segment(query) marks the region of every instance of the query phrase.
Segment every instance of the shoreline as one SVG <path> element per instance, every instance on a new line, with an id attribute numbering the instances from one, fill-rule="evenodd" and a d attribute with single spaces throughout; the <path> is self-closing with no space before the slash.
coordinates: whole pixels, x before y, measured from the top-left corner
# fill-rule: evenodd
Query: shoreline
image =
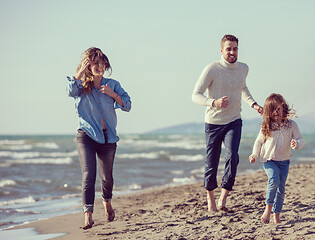
<path id="1" fill-rule="evenodd" d="M 291 165 L 286 186 L 286 193 L 283 210 L 280 216 L 282 223 L 274 224 L 272 220 L 270 224 L 264 224 L 260 222 L 260 217 L 264 210 L 265 190 L 267 183 L 267 178 L 263 169 L 251 174 L 237 176 L 234 189 L 229 195 L 227 205 L 229 212 L 208 213 L 207 209 L 206 194 L 201 182 L 183 185 L 154 187 L 127 194 L 114 196 L 112 203 L 116 213 L 115 221 L 111 222 L 106 221 L 101 199 L 96 199 L 93 217 L 95 223 L 92 229 L 85 230 L 79 229 L 83 224 L 83 213 L 79 212 L 63 215 L 20 225 L 1 232 L 14 231 L 18 229 L 34 229 L 40 234 L 60 234 L 58 235 L 49 235 L 55 238 L 44 238 L 48 235 L 36 235 L 42 239 L 178 239 L 222 239 L 230 237 L 234 239 L 268 239 L 274 237 L 278 239 L 310 239 L 315 238 L 315 194 L 314 190 L 315 180 L 313 174 L 315 163 Z M 217 199 L 219 195 L 220 187 L 214 191 Z"/>
<path id="2" fill-rule="evenodd" d="M 61 197 L 55 197 L 47 201 L 43 200 L 33 203 L 22 203 L 13 206 L 22 209 L 26 208 L 32 211 L 37 211 L 37 204 L 41 205 L 40 209 L 43 205 L 52 206 L 56 205 L 60 208 L 50 207 L 45 210 L 41 209 L 43 212 L 39 215 L 42 215 L 37 219 L 31 219 L 24 222 L 9 225 L 9 226 L 0 228 L 0 237 L 1 235 L 1 231 L 10 230 L 24 225 L 43 220 L 65 215 L 67 214 L 80 213 L 82 212 L 82 207 L 80 203 L 82 196 L 76 196 L 72 198 L 65 199 L 62 195 Z M 130 194 L 140 193 L 153 190 L 158 190 L 164 188 L 170 188 L 179 186 L 195 184 L 196 183 L 201 182 L 201 180 L 192 180 L 192 183 L 182 182 L 171 182 L 161 186 L 157 185 L 141 189 L 124 191 L 122 192 L 116 191 L 114 190 L 113 194 L 113 198 L 119 196 L 132 195 Z M 239 176 L 253 174 L 259 170 L 250 169 L 239 173 Z M 101 198 L 101 192 L 96 192 L 95 199 Z M 222 175 L 218 173 L 218 179 L 222 177 Z M 63 210 L 67 213 L 62 213 Z M 73 203 L 75 205 L 69 205 Z"/>

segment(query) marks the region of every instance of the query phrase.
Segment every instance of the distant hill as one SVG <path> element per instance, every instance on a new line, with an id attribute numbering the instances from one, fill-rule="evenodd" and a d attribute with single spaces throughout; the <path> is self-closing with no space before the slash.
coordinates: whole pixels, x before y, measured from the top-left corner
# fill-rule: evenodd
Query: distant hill
<path id="1" fill-rule="evenodd" d="M 148 132 L 146 133 L 151 134 L 203 134 L 204 132 L 204 123 L 184 123 L 186 124 L 181 124 L 158 129 Z M 260 119 L 255 119 L 251 120 L 243 120 L 243 132 L 251 132 L 256 133 L 259 131 L 260 125 Z"/>
<path id="2" fill-rule="evenodd" d="M 200 122 L 202 123 L 188 123 L 171 126 L 147 132 L 147 134 L 203 134 L 204 132 L 204 123 Z M 315 133 L 315 111 L 313 112 L 294 119 L 297 123 L 300 129 L 301 133 Z M 254 119 L 243 119 L 243 130 L 241 130 L 245 133 L 258 133 L 262 119 L 261 118 L 258 118 Z"/>

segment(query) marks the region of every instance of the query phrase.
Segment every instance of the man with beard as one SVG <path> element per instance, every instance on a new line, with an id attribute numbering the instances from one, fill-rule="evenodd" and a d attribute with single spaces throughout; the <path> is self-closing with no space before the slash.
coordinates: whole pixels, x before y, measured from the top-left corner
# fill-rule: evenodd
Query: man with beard
<path id="1" fill-rule="evenodd" d="M 195 86 L 192 97 L 193 102 L 202 105 L 207 106 L 205 117 L 206 158 L 205 163 L 204 186 L 207 191 L 208 211 L 215 211 L 219 210 L 228 211 L 226 207 L 226 200 L 229 193 L 234 185 L 239 159 L 238 150 L 240 145 L 242 124 L 241 115 L 241 98 L 262 115 L 263 108 L 257 104 L 251 95 L 246 85 L 246 79 L 248 72 L 248 67 L 245 63 L 237 62 L 238 52 L 238 39 L 232 35 L 225 35 L 221 41 L 221 60 L 208 65 L 201 74 Z M 219 165 L 222 141 L 224 143 L 226 151 L 224 176 L 223 176 L 221 186 L 222 190 L 218 202 L 218 208 L 217 208 L 213 191 L 218 187 L 217 182 L 217 170 Z M 207 89 L 207 96 L 204 95 Z"/>

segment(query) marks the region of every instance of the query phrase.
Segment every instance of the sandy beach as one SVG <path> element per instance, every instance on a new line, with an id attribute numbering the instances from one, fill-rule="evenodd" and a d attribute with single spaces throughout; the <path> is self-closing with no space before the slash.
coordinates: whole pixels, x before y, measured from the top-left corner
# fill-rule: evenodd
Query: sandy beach
<path id="1" fill-rule="evenodd" d="M 286 195 L 280 224 L 271 223 L 267 224 L 261 223 L 260 218 L 264 209 L 265 193 L 267 178 L 263 169 L 251 175 L 238 176 L 234 189 L 230 194 L 227 205 L 229 212 L 208 213 L 205 191 L 201 183 L 171 187 L 163 187 L 145 190 L 130 194 L 113 197 L 113 204 L 116 214 L 115 222 L 106 222 L 104 211 L 100 198 L 96 202 L 94 217 L 95 225 L 87 231 L 80 228 L 83 224 L 83 213 L 70 214 L 30 223 L 15 227 L 15 229 L 28 228 L 35 228 L 40 234 L 59 233 L 67 233 L 54 239 L 98 239 L 175 239 L 179 240 L 192 239 L 315 239 L 315 164 L 304 164 L 291 166 L 286 186 Z M 220 192 L 220 188 L 216 190 L 216 198 Z"/>

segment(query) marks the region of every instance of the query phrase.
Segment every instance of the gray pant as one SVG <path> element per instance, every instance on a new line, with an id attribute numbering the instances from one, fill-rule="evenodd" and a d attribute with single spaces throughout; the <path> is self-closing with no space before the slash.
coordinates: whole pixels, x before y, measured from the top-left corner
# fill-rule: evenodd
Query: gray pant
<path id="1" fill-rule="evenodd" d="M 98 172 L 100 177 L 101 183 L 102 193 L 102 197 L 104 201 L 108 201 L 112 198 L 113 182 L 113 166 L 117 145 L 116 143 L 106 143 L 102 144 L 95 141 L 88 136 L 83 130 L 79 129 L 77 135 L 77 148 L 81 167 L 82 175 L 82 194 L 83 210 L 84 212 L 89 211 L 93 212 L 95 196 L 95 188 L 97 164 L 98 161 Z M 106 130 L 104 131 L 105 140 L 107 138 Z M 98 160 L 96 161 L 96 154 Z"/>

